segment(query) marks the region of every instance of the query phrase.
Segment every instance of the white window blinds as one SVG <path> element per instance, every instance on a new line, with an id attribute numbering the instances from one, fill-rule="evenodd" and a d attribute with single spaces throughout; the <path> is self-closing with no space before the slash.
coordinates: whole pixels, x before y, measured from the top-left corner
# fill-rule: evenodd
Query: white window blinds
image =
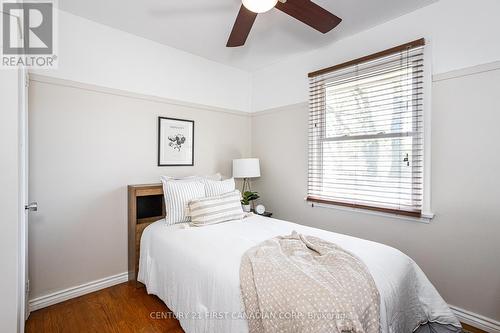
<path id="1" fill-rule="evenodd" d="M 327 203 L 414 216 L 421 216 L 423 195 L 423 85 L 424 73 L 423 68 L 424 40 L 422 39 L 370 56 L 309 74 L 310 82 L 308 201 Z"/>

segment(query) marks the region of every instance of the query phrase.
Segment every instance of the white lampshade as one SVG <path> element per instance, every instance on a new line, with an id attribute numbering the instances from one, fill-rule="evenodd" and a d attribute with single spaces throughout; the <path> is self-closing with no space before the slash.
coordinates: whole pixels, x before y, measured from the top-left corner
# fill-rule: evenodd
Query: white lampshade
<path id="1" fill-rule="evenodd" d="M 276 5 L 278 0 L 242 0 L 243 5 L 249 10 L 255 13 L 261 13 L 266 12 L 272 9 Z"/>
<path id="2" fill-rule="evenodd" d="M 237 159 L 233 160 L 233 178 L 251 178 L 260 177 L 260 164 L 258 158 L 246 158 L 244 159 Z"/>

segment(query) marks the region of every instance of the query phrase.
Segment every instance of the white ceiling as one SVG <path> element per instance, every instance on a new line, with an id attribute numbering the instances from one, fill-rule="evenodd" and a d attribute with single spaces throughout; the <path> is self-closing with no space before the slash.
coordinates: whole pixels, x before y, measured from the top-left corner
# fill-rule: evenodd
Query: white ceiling
<path id="1" fill-rule="evenodd" d="M 228 65 L 251 71 L 267 66 L 289 56 L 321 47 L 339 39 L 387 21 L 437 1 L 438 0 L 315 0 L 314 2 L 342 18 L 343 22 L 335 29 L 324 35 L 281 12 L 275 9 L 258 16 L 245 45 L 239 48 L 225 48 L 226 42 L 241 4 L 240 0 L 191 0 L 187 1 L 151 0 L 61 0 L 59 4 L 61 9 L 79 16 L 179 49 Z"/>

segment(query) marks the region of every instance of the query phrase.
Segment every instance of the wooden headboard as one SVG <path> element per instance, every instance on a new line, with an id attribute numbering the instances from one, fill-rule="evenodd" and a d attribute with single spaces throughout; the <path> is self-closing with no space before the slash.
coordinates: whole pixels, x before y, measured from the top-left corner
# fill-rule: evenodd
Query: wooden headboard
<path id="1" fill-rule="evenodd" d="M 165 207 L 162 184 L 131 185 L 128 186 L 128 275 L 129 281 L 137 281 L 137 277 L 139 264 L 140 244 L 142 233 L 147 226 L 156 221 L 165 217 Z"/>

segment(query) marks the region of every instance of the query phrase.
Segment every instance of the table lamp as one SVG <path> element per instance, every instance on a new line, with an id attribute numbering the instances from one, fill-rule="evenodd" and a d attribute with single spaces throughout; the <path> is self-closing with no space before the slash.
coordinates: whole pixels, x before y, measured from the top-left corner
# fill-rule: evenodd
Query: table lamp
<path id="1" fill-rule="evenodd" d="M 242 193 L 245 193 L 247 186 L 249 191 L 251 191 L 250 182 L 250 178 L 255 178 L 260 177 L 260 164 L 258 158 L 246 158 L 242 159 L 233 159 L 233 178 L 238 178 L 243 179 L 243 186 Z"/>

